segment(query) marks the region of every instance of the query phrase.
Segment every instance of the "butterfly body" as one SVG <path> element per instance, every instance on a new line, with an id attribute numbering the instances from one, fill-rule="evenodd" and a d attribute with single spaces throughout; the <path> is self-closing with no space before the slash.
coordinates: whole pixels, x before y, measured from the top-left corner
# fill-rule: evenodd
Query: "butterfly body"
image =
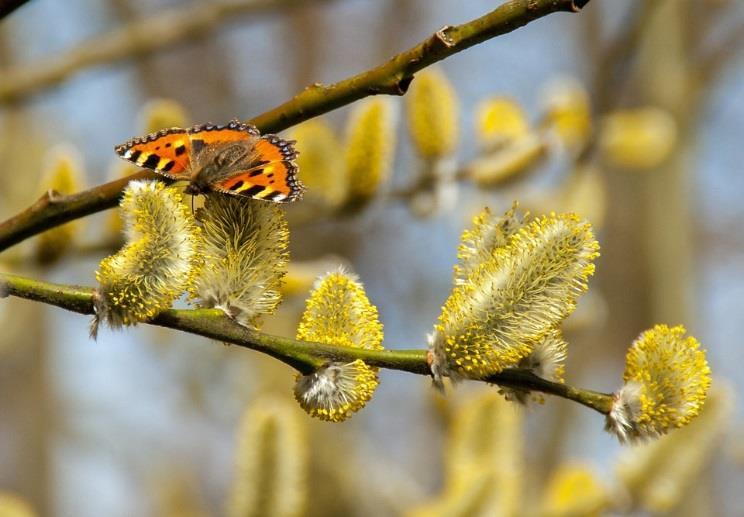
<path id="1" fill-rule="evenodd" d="M 296 177 L 297 167 L 293 160 L 298 156 L 292 142 L 284 140 L 275 135 L 261 135 L 255 127 L 238 121 L 233 121 L 226 125 L 205 124 L 187 128 L 169 128 L 140 138 L 136 138 L 114 148 L 119 156 L 141 167 L 147 168 L 171 179 L 189 182 L 185 192 L 196 195 L 214 191 L 227 194 L 277 202 L 290 202 L 301 198 L 303 187 Z"/>

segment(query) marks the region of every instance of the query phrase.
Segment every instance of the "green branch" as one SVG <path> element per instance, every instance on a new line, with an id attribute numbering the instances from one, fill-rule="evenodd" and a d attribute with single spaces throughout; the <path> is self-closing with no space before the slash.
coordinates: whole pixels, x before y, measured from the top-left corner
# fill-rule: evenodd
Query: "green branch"
<path id="1" fill-rule="evenodd" d="M 550 13 L 561 11 L 576 12 L 589 0 L 512 0 L 480 18 L 458 26 L 445 27 L 414 47 L 397 55 L 382 65 L 329 86 L 318 84 L 312 85 L 285 103 L 251 120 L 262 132 L 275 132 L 370 95 L 381 94 L 403 95 L 415 73 L 436 62 L 486 40 L 512 31 Z M 150 173 L 140 172 L 128 178 L 116 181 L 70 196 L 45 195 L 22 213 L 0 224 L 0 252 L 29 237 L 74 219 L 116 206 L 122 190 L 130 180 L 151 177 Z"/>
<path id="2" fill-rule="evenodd" d="M 423 375 L 430 375 L 426 350 L 367 350 L 301 341 L 267 334 L 242 327 L 216 309 L 198 309 L 194 310 L 167 310 L 155 317 L 150 324 L 178 330 L 233 344 L 270 355 L 306 374 L 331 361 L 348 362 L 360 359 L 373 366 Z M 9 274 L 0 274 L 0 296 L 11 295 L 52 305 L 81 314 L 94 314 L 95 290 L 89 287 L 72 286 L 49 283 Z M 544 380 L 527 371 L 507 370 L 483 380 L 506 387 L 531 390 L 554 395 L 577 402 L 604 414 L 609 413 L 613 395 L 595 392 Z"/>

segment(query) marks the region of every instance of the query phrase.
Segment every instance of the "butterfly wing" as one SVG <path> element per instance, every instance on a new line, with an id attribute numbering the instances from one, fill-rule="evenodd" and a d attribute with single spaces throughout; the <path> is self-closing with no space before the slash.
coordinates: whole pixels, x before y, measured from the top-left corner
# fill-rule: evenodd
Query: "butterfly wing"
<path id="1" fill-rule="evenodd" d="M 297 178 L 298 169 L 294 161 L 297 155 L 292 141 L 284 140 L 275 135 L 266 135 L 261 137 L 255 142 L 250 161 L 244 170 L 236 171 L 210 185 L 213 190 L 229 194 L 283 203 L 295 201 L 301 197 L 304 188 Z"/>
<path id="2" fill-rule="evenodd" d="M 156 132 L 140 138 L 133 139 L 115 148 L 116 153 L 121 157 L 141 167 L 146 168 L 173 179 L 180 180 L 189 179 L 189 170 L 191 145 L 186 129 L 173 127 Z"/>

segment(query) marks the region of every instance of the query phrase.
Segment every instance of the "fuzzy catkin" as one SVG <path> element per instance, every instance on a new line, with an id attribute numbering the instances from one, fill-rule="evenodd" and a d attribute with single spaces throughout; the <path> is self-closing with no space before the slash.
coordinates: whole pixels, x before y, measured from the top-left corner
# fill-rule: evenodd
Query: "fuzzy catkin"
<path id="1" fill-rule="evenodd" d="M 297 332 L 297 339 L 340 346 L 376 350 L 382 349 L 383 329 L 375 306 L 370 303 L 362 285 L 355 277 L 342 271 L 327 274 L 319 280 L 308 301 Z M 360 359 L 349 363 L 331 362 L 310 375 L 298 375 L 295 390 L 295 397 L 303 409 L 312 416 L 328 421 L 341 422 L 365 406 L 373 395 L 378 383 L 378 369 L 369 366 Z"/>
<path id="2" fill-rule="evenodd" d="M 442 375 L 483 378 L 517 364 L 532 351 L 536 343 L 574 310 L 577 298 L 587 289 L 587 280 L 594 270 L 593 260 L 598 254 L 598 246 L 588 223 L 582 222 L 573 214 L 545 216 L 532 221 L 510 236 L 506 246 L 497 247 L 478 264 L 458 280 L 445 304 L 431 339 L 435 380 Z"/>
<path id="3" fill-rule="evenodd" d="M 287 271 L 289 234 L 287 222 L 282 209 L 275 204 L 263 201 L 249 200 L 217 194 L 209 194 L 203 208 L 196 213 L 202 228 L 204 266 L 192 289 L 192 296 L 200 307 L 218 308 L 244 326 L 257 327 L 260 315 L 272 313 L 281 301 L 281 287 L 283 278 Z"/>
<path id="4" fill-rule="evenodd" d="M 346 168 L 347 197 L 346 204 L 349 209 L 357 209 L 369 201 L 378 193 L 381 186 L 389 178 L 395 146 L 395 115 L 391 99 L 380 97 L 374 97 L 355 104 L 347 125 L 345 162 Z"/>
<path id="5" fill-rule="evenodd" d="M 82 165 L 82 159 L 76 149 L 61 145 L 50 153 L 47 169 L 41 180 L 41 191 L 53 191 L 59 195 L 68 195 L 83 189 L 84 180 L 84 173 Z M 46 231 L 40 234 L 36 240 L 35 256 L 40 264 L 50 264 L 57 261 L 74 245 L 82 230 L 82 221 L 76 220 Z"/>
<path id="6" fill-rule="evenodd" d="M 227 513 L 229 517 L 292 517 L 304 515 L 307 499 L 307 479 L 308 461 L 307 440 L 304 429 L 295 409 L 282 399 L 262 399 L 247 410 L 241 420 L 235 459 L 236 467 Z"/>
<path id="7" fill-rule="evenodd" d="M 459 129 L 458 121 L 459 115 L 458 99 L 454 89 L 447 78 L 439 68 L 430 68 L 417 73 L 406 96 L 408 125 L 409 132 L 417 153 L 426 160 L 433 161 L 441 159 L 453 153 L 458 143 Z"/>
<path id="8" fill-rule="evenodd" d="M 176 190 L 156 181 L 131 181 L 125 191 L 121 202 L 127 243 L 118 253 L 103 259 L 95 276 L 99 283 L 95 297 L 96 314 L 91 329 L 91 334 L 95 337 L 100 321 L 104 321 L 114 328 L 132 325 L 149 319 L 169 307 L 192 283 L 201 266 L 199 230 L 189 209 L 181 201 L 182 195 Z"/>

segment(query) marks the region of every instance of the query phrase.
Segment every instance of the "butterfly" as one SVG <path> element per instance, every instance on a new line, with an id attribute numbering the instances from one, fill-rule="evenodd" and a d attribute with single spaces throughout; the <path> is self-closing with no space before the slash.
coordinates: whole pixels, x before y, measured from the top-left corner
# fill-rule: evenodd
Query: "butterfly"
<path id="1" fill-rule="evenodd" d="M 282 203 L 292 202 L 301 198 L 304 188 L 297 178 L 298 168 L 294 161 L 298 153 L 292 145 L 296 142 L 284 140 L 275 135 L 261 135 L 256 127 L 234 120 L 225 125 L 204 124 L 186 128 L 173 127 L 131 140 L 115 147 L 116 153 L 121 157 L 141 167 L 149 169 L 170 179 L 188 181 L 186 192 L 193 195 L 216 192 Z"/>

